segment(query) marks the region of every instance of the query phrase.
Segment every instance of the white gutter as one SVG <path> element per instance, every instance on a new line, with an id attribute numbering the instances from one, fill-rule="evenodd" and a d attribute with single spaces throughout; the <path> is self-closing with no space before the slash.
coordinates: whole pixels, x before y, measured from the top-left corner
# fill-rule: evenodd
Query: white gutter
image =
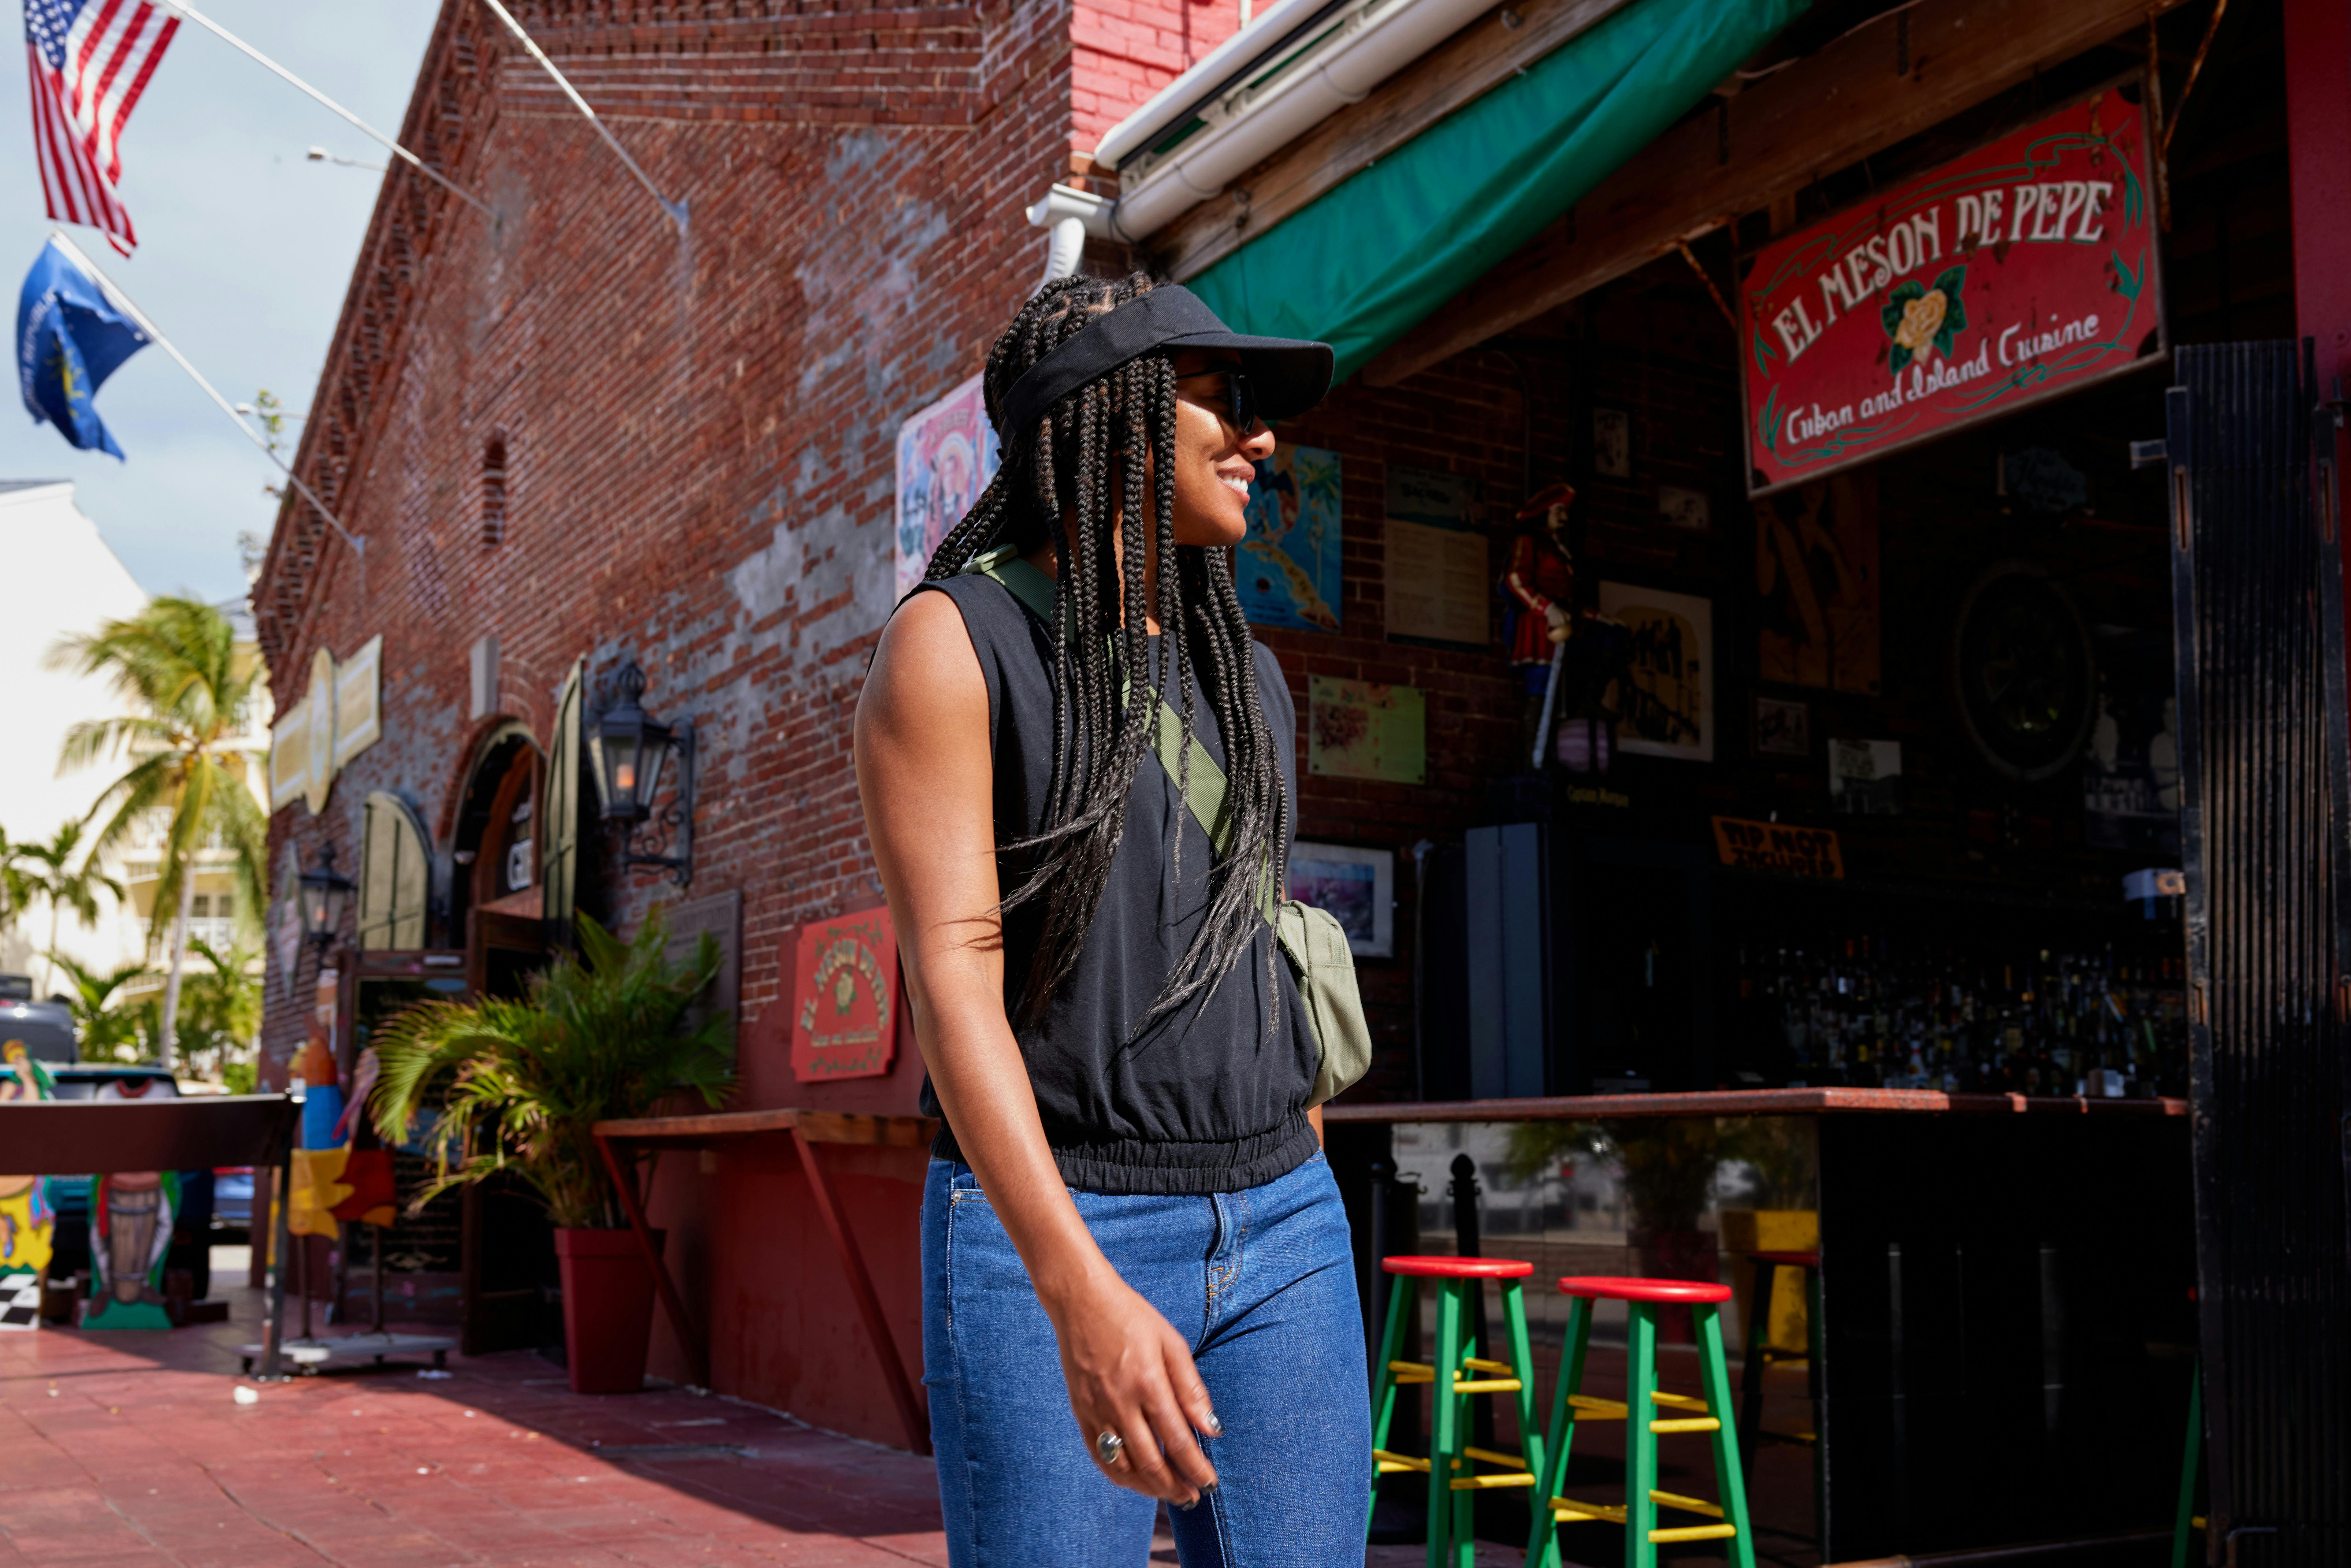
<path id="1" fill-rule="evenodd" d="M 1366 97 L 1380 83 L 1493 7 L 1494 0 L 1347 0 L 1320 11 L 1313 0 L 1282 0 L 1260 20 L 1228 41 L 1104 136 L 1094 160 L 1119 167 L 1123 190 L 1114 204 L 1061 185 L 1030 211 L 1030 222 L 1044 226 L 1040 212 L 1061 203 L 1055 217 L 1077 217 L 1088 235 L 1133 243 L 1141 241 L 1201 202 L 1222 193 L 1230 181 L 1342 109 Z M 1159 153 L 1149 149 L 1196 118 L 1201 128 Z M 1233 84 L 1205 102 L 1198 96 L 1213 77 Z M 1275 52 L 1286 45 L 1294 50 L 1286 59 Z M 1290 16 L 1312 26 L 1282 25 Z M 1081 213 L 1071 199 L 1092 204 Z"/>
<path id="2" fill-rule="evenodd" d="M 1294 47 L 1311 35 L 1306 30 L 1322 13 L 1338 11 L 1345 0 L 1277 0 L 1105 134 L 1092 155 L 1097 163 L 1114 170 L 1189 117 L 1196 109 L 1225 93 L 1281 49 Z"/>

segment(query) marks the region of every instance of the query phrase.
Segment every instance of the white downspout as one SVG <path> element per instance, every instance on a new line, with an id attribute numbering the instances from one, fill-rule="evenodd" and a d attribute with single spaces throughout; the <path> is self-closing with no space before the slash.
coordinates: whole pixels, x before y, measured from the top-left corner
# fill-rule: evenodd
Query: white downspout
<path id="1" fill-rule="evenodd" d="M 1026 212 L 1029 225 L 1049 230 L 1048 254 L 1045 272 L 1038 287 L 1074 274 L 1079 267 L 1085 240 L 1089 235 L 1108 236 L 1107 215 L 1113 204 L 1096 195 L 1057 183 Z"/>

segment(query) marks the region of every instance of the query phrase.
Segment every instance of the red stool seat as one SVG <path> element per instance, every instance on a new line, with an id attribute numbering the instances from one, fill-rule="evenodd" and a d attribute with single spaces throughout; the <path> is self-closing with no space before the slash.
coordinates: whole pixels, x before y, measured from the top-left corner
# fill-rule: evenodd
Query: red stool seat
<path id="1" fill-rule="evenodd" d="M 1532 1263 L 1510 1260 L 1442 1256 L 1392 1256 L 1383 1260 L 1383 1270 L 1392 1274 L 1444 1279 L 1510 1279 L 1528 1277 L 1534 1271 Z"/>
<path id="2" fill-rule="evenodd" d="M 1559 1281 L 1559 1289 L 1564 1294 L 1590 1299 L 1652 1302 L 1697 1303 L 1719 1303 L 1729 1301 L 1734 1293 L 1728 1286 L 1698 1281 L 1661 1279 L 1595 1277 L 1564 1277 Z"/>
<path id="3" fill-rule="evenodd" d="M 1762 1251 L 1745 1255 L 1751 1260 L 1778 1266 L 1818 1269 L 1821 1255 L 1816 1251 Z"/>

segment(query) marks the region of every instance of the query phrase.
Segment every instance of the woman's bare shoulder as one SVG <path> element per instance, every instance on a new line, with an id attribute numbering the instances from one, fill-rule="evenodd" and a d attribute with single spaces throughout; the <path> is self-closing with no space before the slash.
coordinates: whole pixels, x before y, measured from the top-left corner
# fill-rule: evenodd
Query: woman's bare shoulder
<path id="1" fill-rule="evenodd" d="M 987 686 L 973 642 L 959 609 L 946 593 L 920 591 L 898 608 L 885 627 L 859 702 L 859 722 L 928 721 L 948 713 L 968 714 L 976 698 L 980 715 L 987 713 Z"/>

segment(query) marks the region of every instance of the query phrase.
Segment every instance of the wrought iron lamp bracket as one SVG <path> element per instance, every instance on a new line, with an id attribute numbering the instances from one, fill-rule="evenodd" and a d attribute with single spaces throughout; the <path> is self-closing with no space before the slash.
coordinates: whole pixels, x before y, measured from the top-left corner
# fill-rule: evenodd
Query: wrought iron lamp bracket
<path id="1" fill-rule="evenodd" d="M 627 824 L 624 830 L 621 858 L 623 870 L 643 867 L 666 868 L 673 883 L 682 889 L 689 885 L 692 865 L 693 814 L 695 794 L 695 733 L 690 719 L 680 719 L 672 727 L 674 764 L 677 780 L 673 801 L 643 824 Z"/>

